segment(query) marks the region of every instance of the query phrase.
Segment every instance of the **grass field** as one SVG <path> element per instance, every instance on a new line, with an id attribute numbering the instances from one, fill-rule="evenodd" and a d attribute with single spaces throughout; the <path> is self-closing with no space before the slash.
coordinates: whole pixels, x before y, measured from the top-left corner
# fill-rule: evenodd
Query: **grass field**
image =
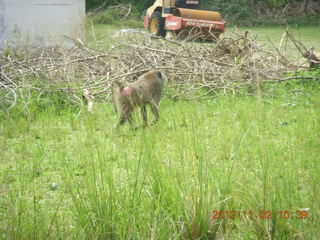
<path id="1" fill-rule="evenodd" d="M 133 130 L 126 126 L 118 131 L 113 128 L 118 120 L 111 103 L 100 102 L 92 115 L 78 109 L 59 109 L 56 105 L 38 112 L 36 102 L 30 106 L 29 113 L 24 106 L 17 106 L 8 114 L 1 112 L 0 119 L 0 180 L 0 239 L 7 239 L 231 239 L 320 239 L 320 196 L 319 192 L 320 172 L 320 82 L 302 82 L 298 81 L 267 86 L 253 96 L 214 95 L 191 101 L 170 101 L 165 95 L 160 107 L 161 118 L 157 125 L 144 129 Z M 298 31 L 308 44 L 319 43 L 319 33 L 307 28 Z M 263 39 L 270 35 L 273 39 L 280 39 L 282 30 L 271 29 L 251 29 Z M 102 41 L 110 27 L 97 26 L 96 40 Z M 139 127 L 141 120 L 137 113 L 134 124 Z"/>

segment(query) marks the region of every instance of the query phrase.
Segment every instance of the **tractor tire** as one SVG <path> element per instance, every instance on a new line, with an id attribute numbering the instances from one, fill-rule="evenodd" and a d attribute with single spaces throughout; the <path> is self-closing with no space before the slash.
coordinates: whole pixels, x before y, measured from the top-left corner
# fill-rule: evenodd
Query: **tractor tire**
<path id="1" fill-rule="evenodd" d="M 165 17 L 164 19 L 161 15 L 161 12 L 156 11 L 151 15 L 150 19 L 148 29 L 149 32 L 154 35 L 157 36 L 165 37 L 166 33 L 166 31 L 164 27 L 165 25 Z"/>

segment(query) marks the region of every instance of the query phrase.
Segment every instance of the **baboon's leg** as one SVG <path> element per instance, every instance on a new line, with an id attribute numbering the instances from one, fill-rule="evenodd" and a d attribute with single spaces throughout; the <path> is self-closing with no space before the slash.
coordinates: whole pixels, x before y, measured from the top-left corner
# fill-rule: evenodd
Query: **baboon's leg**
<path id="1" fill-rule="evenodd" d="M 131 109 L 129 110 L 123 110 L 120 115 L 119 122 L 118 120 L 117 128 L 121 125 L 126 124 L 124 123 L 128 120 L 131 125 L 132 123 L 132 118 L 131 114 L 132 110 Z"/>
<path id="2" fill-rule="evenodd" d="M 124 115 L 121 115 L 119 119 L 118 123 L 116 127 L 117 128 L 125 123 L 127 119 L 126 118 Z"/>
<path id="3" fill-rule="evenodd" d="M 154 102 L 152 102 L 150 103 L 152 112 L 155 118 L 152 123 L 153 124 L 155 124 L 159 119 L 159 114 L 158 105 Z"/>
<path id="4" fill-rule="evenodd" d="M 127 118 L 130 125 L 133 125 L 133 120 L 131 112 L 128 116 L 128 118 Z"/>
<path id="5" fill-rule="evenodd" d="M 143 127 L 147 127 L 147 115 L 146 104 L 145 104 L 141 106 L 141 113 L 143 121 Z"/>

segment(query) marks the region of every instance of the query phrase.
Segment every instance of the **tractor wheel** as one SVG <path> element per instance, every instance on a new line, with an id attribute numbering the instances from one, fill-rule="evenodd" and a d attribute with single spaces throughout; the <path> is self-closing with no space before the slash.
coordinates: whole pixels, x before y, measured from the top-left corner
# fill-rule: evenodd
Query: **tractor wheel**
<path id="1" fill-rule="evenodd" d="M 161 12 L 156 11 L 151 15 L 150 19 L 148 29 L 150 33 L 156 36 L 160 36 L 165 37 L 166 33 L 166 31 L 164 27 L 165 23 L 165 19 L 161 16 Z"/>

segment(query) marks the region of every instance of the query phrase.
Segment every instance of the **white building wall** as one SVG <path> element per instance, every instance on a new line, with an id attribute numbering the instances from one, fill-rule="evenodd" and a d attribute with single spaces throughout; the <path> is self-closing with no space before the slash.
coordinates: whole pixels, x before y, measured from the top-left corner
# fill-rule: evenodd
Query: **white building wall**
<path id="1" fill-rule="evenodd" d="M 42 46 L 61 45 L 69 47 L 73 45 L 72 41 L 68 40 L 64 35 L 71 38 L 78 38 L 84 41 L 85 35 L 85 0 L 0 0 L 0 48 L 6 48 L 7 44 L 10 46 L 33 45 Z"/>

